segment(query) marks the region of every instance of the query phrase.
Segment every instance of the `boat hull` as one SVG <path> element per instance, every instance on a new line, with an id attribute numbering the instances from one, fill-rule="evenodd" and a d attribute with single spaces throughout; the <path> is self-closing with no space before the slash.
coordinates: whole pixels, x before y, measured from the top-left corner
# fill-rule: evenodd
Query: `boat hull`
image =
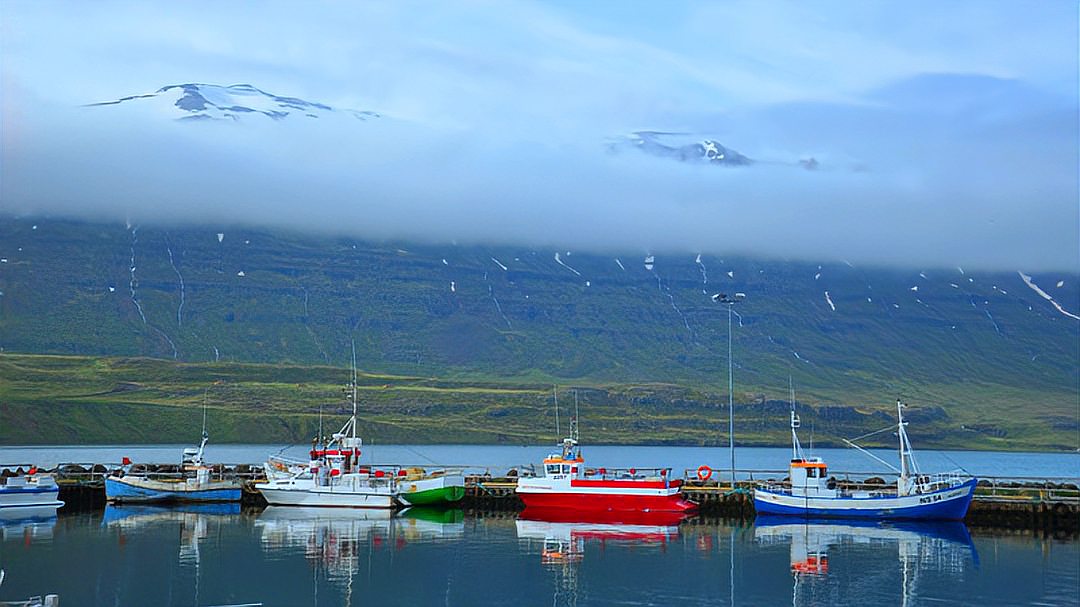
<path id="1" fill-rule="evenodd" d="M 458 474 L 413 480 L 402 480 L 398 482 L 398 489 L 397 498 L 403 505 L 410 506 L 447 504 L 459 501 L 464 497 L 465 492 L 464 479 Z"/>
<path id="2" fill-rule="evenodd" d="M 65 504 L 58 499 L 59 490 L 58 486 L 54 485 L 48 487 L 29 487 L 7 488 L 0 489 L 0 508 L 7 509 L 45 507 L 59 507 Z"/>
<path id="3" fill-rule="evenodd" d="M 394 507 L 394 499 L 392 494 L 357 493 L 344 491 L 303 490 L 277 489 L 256 486 L 270 505 L 279 506 L 362 508 L 390 509 Z"/>
<path id="4" fill-rule="evenodd" d="M 518 495 L 527 508 L 542 511 L 559 510 L 564 511 L 569 510 L 587 512 L 690 512 L 697 508 L 696 504 L 682 498 L 681 494 L 659 495 L 615 493 L 569 492 L 526 492 L 519 491 Z"/>
<path id="5" fill-rule="evenodd" d="M 754 490 L 754 504 L 758 515 L 777 515 L 822 518 L 854 518 L 888 520 L 963 520 L 972 499 L 977 480 L 971 479 L 959 485 L 929 493 L 905 496 L 865 497 L 843 497 L 831 498 L 794 496 L 790 494 L 758 489 Z"/>
<path id="6" fill-rule="evenodd" d="M 240 502 L 242 490 L 239 483 L 230 481 L 213 481 L 206 483 L 166 482 L 136 477 L 107 477 L 105 482 L 106 500 L 116 503 L 180 502 Z"/>
<path id="7" fill-rule="evenodd" d="M 368 479 L 346 478 L 321 487 L 310 479 L 296 479 L 256 484 L 255 488 L 261 493 L 270 505 L 288 506 L 390 509 L 395 506 L 394 492 L 389 484 L 372 484 Z"/>

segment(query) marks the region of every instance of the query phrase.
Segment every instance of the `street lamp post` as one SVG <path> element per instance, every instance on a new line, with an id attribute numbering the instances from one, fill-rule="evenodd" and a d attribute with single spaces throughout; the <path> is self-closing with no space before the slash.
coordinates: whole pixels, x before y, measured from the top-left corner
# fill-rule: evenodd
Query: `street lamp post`
<path id="1" fill-rule="evenodd" d="M 728 315 L 728 364 L 729 386 L 729 437 L 730 467 L 732 487 L 735 488 L 735 463 L 733 417 L 733 378 L 732 355 L 732 307 L 745 299 L 745 293 L 739 292 L 730 297 L 724 293 L 717 293 L 712 296 L 712 300 L 717 303 L 723 304 L 727 307 Z"/>

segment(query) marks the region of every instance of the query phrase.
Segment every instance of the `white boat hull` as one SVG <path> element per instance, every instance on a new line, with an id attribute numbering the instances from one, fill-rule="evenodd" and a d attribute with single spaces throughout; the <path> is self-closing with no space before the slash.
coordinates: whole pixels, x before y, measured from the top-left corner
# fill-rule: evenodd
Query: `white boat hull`
<path id="1" fill-rule="evenodd" d="M 321 507 L 370 508 L 391 508 L 395 506 L 394 492 L 388 483 L 372 483 L 368 479 L 347 477 L 326 486 L 317 486 L 312 479 L 295 479 L 256 484 L 255 488 L 259 490 L 270 505 L 291 506 Z"/>
<path id="2" fill-rule="evenodd" d="M 0 490 L 0 508 L 22 508 L 45 507 L 60 507 L 65 504 L 58 499 L 59 488 L 54 486 L 50 490 L 32 491 Z"/>
<path id="3" fill-rule="evenodd" d="M 51 476 L 43 474 L 36 476 L 23 476 L 9 478 L 4 484 L 0 485 L 0 508 L 5 509 L 12 508 L 59 507 L 65 504 L 58 499 L 59 487 Z"/>

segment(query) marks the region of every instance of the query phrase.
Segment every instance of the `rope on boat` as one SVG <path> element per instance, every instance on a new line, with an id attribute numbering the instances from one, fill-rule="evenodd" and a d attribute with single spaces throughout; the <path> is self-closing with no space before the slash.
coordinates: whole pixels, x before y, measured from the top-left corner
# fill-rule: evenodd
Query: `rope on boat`
<path id="1" fill-rule="evenodd" d="M 895 428 L 895 424 L 892 424 L 881 429 L 856 437 L 852 439 L 847 439 L 851 442 L 856 442 L 861 440 L 881 433 Z"/>

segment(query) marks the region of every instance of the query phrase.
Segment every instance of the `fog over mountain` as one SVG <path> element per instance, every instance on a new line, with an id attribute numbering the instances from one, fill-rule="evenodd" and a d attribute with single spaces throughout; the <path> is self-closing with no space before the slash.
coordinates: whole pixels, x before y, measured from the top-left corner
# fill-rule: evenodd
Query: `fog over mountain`
<path id="1" fill-rule="evenodd" d="M 267 4 L 256 21 L 243 8 L 195 3 L 161 9 L 126 3 L 90 6 L 76 3 L 4 5 L 0 212 L 83 217 L 140 223 L 244 223 L 346 233 L 369 238 L 565 246 L 583 250 L 625 249 L 726 252 L 871 263 L 1004 269 L 1080 269 L 1080 232 L 1076 20 L 1066 3 L 1019 7 L 995 3 L 857 6 L 826 16 L 796 4 L 648 7 L 500 4 L 362 6 Z"/>

